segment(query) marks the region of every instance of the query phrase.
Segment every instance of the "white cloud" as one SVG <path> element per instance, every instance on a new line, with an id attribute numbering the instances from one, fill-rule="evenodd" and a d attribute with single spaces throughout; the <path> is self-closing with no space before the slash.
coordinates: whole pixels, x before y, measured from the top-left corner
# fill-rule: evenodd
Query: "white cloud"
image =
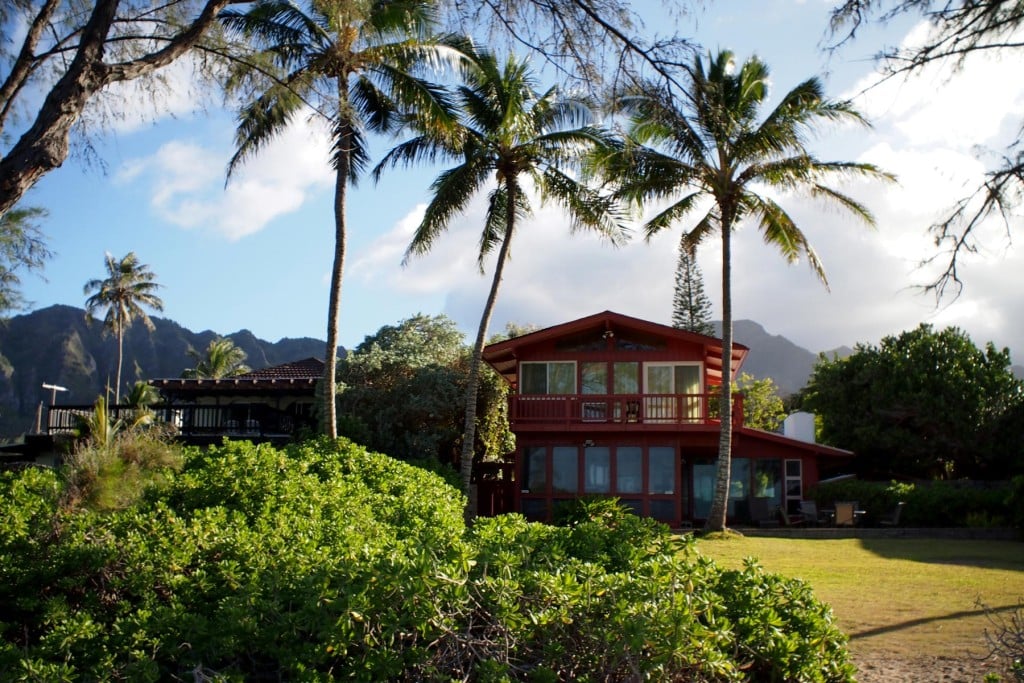
<path id="1" fill-rule="evenodd" d="M 960 149 L 988 143 L 1001 144 L 998 139 L 1008 120 L 1017 118 L 1024 107 L 1024 82 L 1020 78 L 1020 62 L 1016 55 L 1001 55 L 995 52 L 979 52 L 969 57 L 958 71 L 951 60 L 932 64 L 906 77 L 898 76 L 883 80 L 877 72 L 864 77 L 852 88 L 852 93 L 864 93 L 856 100 L 858 105 L 872 121 L 890 126 L 911 146 L 940 145 Z M 904 38 L 901 48 L 912 49 L 926 41 L 930 26 L 922 21 Z"/>
<path id="2" fill-rule="evenodd" d="M 229 152 L 207 148 L 192 142 L 173 141 L 163 145 L 151 157 L 128 160 L 117 173 L 116 180 L 122 183 L 143 181 L 150 183 L 152 190 L 151 206 L 165 221 L 186 229 L 212 230 L 231 240 L 236 240 L 259 231 L 276 218 L 298 210 L 314 191 L 333 186 L 333 172 L 328 163 L 329 140 L 321 128 L 303 120 L 291 126 L 280 136 L 236 170 L 229 184 L 224 188 L 225 170 Z"/>

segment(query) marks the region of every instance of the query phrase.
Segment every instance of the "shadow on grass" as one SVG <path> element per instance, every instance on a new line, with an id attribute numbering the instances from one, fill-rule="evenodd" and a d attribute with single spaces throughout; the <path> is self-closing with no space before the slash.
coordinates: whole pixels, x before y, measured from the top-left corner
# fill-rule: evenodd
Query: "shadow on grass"
<path id="1" fill-rule="evenodd" d="M 1011 613 L 1015 610 L 1020 608 L 1020 604 L 1014 604 L 997 607 L 982 607 L 972 610 L 964 610 L 943 615 L 913 619 L 898 623 L 868 629 L 854 633 L 847 633 L 851 641 L 896 632 L 931 623 L 956 620 L 970 617 Z"/>
<path id="2" fill-rule="evenodd" d="M 1017 541 L 1006 541 L 959 539 L 864 538 L 859 541 L 863 549 L 883 558 L 935 564 L 958 565 L 989 569 L 1024 571 L 1024 543 Z"/>

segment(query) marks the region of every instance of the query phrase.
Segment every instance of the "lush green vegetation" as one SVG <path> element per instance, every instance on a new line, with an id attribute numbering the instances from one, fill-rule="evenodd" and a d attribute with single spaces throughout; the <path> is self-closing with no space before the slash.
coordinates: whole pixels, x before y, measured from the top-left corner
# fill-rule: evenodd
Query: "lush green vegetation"
<path id="1" fill-rule="evenodd" d="M 1019 477 L 1012 483 L 954 481 L 929 481 L 914 483 L 888 483 L 853 480 L 834 482 L 819 485 L 809 492 L 810 497 L 817 501 L 819 508 L 831 508 L 836 500 L 854 500 L 865 512 L 864 523 L 869 526 L 878 524 L 879 518 L 892 512 L 898 501 L 906 503 L 900 517 L 900 525 L 915 527 L 962 527 L 1021 526 L 1020 521 L 1024 516 L 1024 477 Z"/>
<path id="2" fill-rule="evenodd" d="M 467 531 L 459 494 L 435 475 L 345 442 L 315 441 L 282 450 L 235 441 L 205 452 L 188 451 L 182 463 L 132 451 L 160 471 L 113 504 L 93 504 L 109 497 L 82 493 L 106 487 L 112 477 L 79 478 L 78 495 L 67 496 L 68 484 L 56 471 L 33 468 L 0 474 L 0 678 L 168 680 L 172 677 L 223 680 L 281 679 L 302 680 L 549 680 L 651 677 L 661 680 L 851 680 L 844 639 L 828 610 L 802 582 L 762 572 L 752 565 L 723 570 L 659 524 L 629 515 L 608 501 L 582 504 L 561 528 L 531 523 L 517 516 L 480 520 Z M 98 449 L 96 457 L 124 458 L 123 450 Z"/>
<path id="3" fill-rule="evenodd" d="M 378 452 L 401 454 L 404 460 L 430 460 L 450 466 L 458 462 L 464 415 L 464 398 L 469 376 L 470 354 L 463 335 L 452 320 L 444 316 L 417 315 L 393 325 L 385 325 L 339 360 L 338 433 Z M 508 383 L 487 367 L 482 370 L 477 398 L 475 458 L 499 458 L 513 450 L 515 444 L 507 420 Z"/>
<path id="4" fill-rule="evenodd" d="M 790 539 L 735 536 L 727 539 L 698 541 L 697 550 L 726 567 L 740 568 L 753 556 L 766 570 L 805 580 L 819 598 L 833 607 L 839 625 L 850 638 L 849 648 L 855 656 L 861 652 L 903 659 L 952 657 L 979 658 L 977 680 L 995 664 L 979 662 L 991 650 L 985 631 L 992 635 L 1006 626 L 1024 597 L 1024 553 L 1019 542 L 945 539 L 939 543 L 933 539 Z M 1024 657 L 1023 642 L 1017 639 L 1015 657 Z M 1014 656 L 1004 648 L 1003 656 Z"/>
<path id="5" fill-rule="evenodd" d="M 853 354 L 844 359 L 820 360 L 801 398 L 802 407 L 819 416 L 821 441 L 856 451 L 857 458 L 853 465 L 858 473 L 869 478 L 957 478 L 998 479 L 1024 473 L 1024 463 L 1019 446 L 1024 420 L 1024 383 L 1013 376 L 1009 352 L 988 344 L 980 350 L 963 331 L 952 327 L 937 332 L 926 324 L 915 329 L 884 338 L 878 346 L 858 344 Z"/>

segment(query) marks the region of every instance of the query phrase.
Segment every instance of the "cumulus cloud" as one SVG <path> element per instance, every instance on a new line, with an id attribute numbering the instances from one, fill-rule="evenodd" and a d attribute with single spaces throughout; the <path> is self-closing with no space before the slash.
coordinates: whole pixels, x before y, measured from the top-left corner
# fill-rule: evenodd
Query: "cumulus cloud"
<path id="1" fill-rule="evenodd" d="M 1020 309 L 1024 281 L 1024 257 L 1001 249 L 967 258 L 962 265 L 970 287 L 958 301 L 940 307 L 919 288 L 934 278 L 936 265 L 921 266 L 936 250 L 928 227 L 981 180 L 987 168 L 972 146 L 996 140 L 1012 112 L 1024 110 L 1024 83 L 1011 75 L 1010 66 L 992 59 L 969 64 L 953 78 L 929 73 L 901 84 L 891 80 L 863 94 L 857 103 L 875 124 L 873 130 L 844 130 L 821 142 L 824 157 L 870 162 L 899 176 L 899 184 L 857 180 L 839 186 L 871 208 L 878 222 L 876 230 L 798 195 L 777 197 L 805 232 L 825 264 L 831 289 L 826 290 L 805 263 L 790 265 L 764 241 L 754 225 L 743 225 L 734 238 L 733 285 L 734 319 L 750 318 L 814 351 L 879 340 L 927 321 L 937 326 L 960 325 L 979 343 L 1018 346 L 1024 337 L 1024 324 L 1004 312 Z M 496 332 L 508 322 L 548 325 L 608 309 L 664 323 L 670 320 L 679 228 L 645 243 L 639 233 L 622 249 L 613 249 L 591 235 L 569 235 L 568 222 L 556 207 L 547 207 L 520 226 L 491 327 Z M 484 204 L 482 196 L 436 245 L 430 256 L 415 259 L 404 269 L 396 268 L 424 208 L 419 205 L 361 255 L 352 271 L 401 297 L 426 292 L 445 295 L 444 311 L 468 330 L 478 322 L 493 272 L 493 258 L 487 262 L 487 274 L 480 276 L 475 262 Z M 717 238 L 701 246 L 698 257 L 715 315 L 719 316 L 721 252 Z"/>
<path id="2" fill-rule="evenodd" d="M 117 173 L 116 180 L 121 183 L 144 182 L 151 184 L 151 207 L 167 222 L 186 229 L 211 230 L 233 241 L 259 231 L 276 218 L 297 210 L 317 191 L 333 185 L 333 173 L 328 162 L 329 140 L 322 129 L 305 121 L 294 124 L 237 170 L 225 188 L 224 177 L 229 151 L 209 148 L 194 142 L 173 141 L 162 145 L 152 156 L 128 160 Z"/>

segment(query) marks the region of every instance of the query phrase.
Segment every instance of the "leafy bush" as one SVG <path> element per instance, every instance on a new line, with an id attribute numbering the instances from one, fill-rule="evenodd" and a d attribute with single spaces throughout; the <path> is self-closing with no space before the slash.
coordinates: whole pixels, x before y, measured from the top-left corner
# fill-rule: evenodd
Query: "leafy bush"
<path id="1" fill-rule="evenodd" d="M 1016 477 L 1011 481 L 1010 492 L 1008 499 L 1008 505 L 1010 518 L 1014 527 L 1024 536 L 1024 474 Z"/>
<path id="2" fill-rule="evenodd" d="M 741 572 L 723 571 L 697 553 L 692 541 L 673 536 L 665 525 L 635 516 L 606 500 L 581 503 L 568 513 L 564 528 L 530 523 L 517 514 L 476 521 L 471 536 L 477 553 L 469 584 L 469 615 L 463 613 L 440 641 L 426 671 L 444 678 L 461 678 L 486 663 L 487 680 L 667 680 L 690 681 L 777 680 L 844 681 L 853 679 L 843 636 L 835 626 L 828 608 L 816 601 L 803 583 L 765 574 L 753 564 Z"/>
<path id="3" fill-rule="evenodd" d="M 901 514 L 901 524 L 906 526 L 931 527 L 998 526 L 1007 524 L 1010 519 L 1009 499 L 1010 491 L 1005 485 L 980 482 L 950 481 L 934 481 L 911 484 L 894 482 L 888 483 L 852 480 L 822 484 L 809 493 L 820 507 L 832 507 L 836 500 L 855 500 L 866 512 L 864 523 L 868 525 L 876 524 L 880 516 L 890 513 L 900 500 L 907 504 Z"/>
<path id="4" fill-rule="evenodd" d="M 852 676 L 842 637 L 828 612 L 800 582 L 766 574 L 752 564 L 739 571 L 723 571 L 661 525 L 608 502 L 584 503 L 568 514 L 564 528 L 531 523 L 516 515 L 478 520 L 469 531 L 462 521 L 463 498 L 435 475 L 345 442 L 316 441 L 281 450 L 240 441 L 186 454 L 184 466 L 125 508 L 62 507 L 62 480 L 55 472 L 38 470 L 0 474 L 0 679 L 5 680 L 450 680 L 593 680 L 634 679 L 730 681 L 759 680 L 848 681 Z"/>

